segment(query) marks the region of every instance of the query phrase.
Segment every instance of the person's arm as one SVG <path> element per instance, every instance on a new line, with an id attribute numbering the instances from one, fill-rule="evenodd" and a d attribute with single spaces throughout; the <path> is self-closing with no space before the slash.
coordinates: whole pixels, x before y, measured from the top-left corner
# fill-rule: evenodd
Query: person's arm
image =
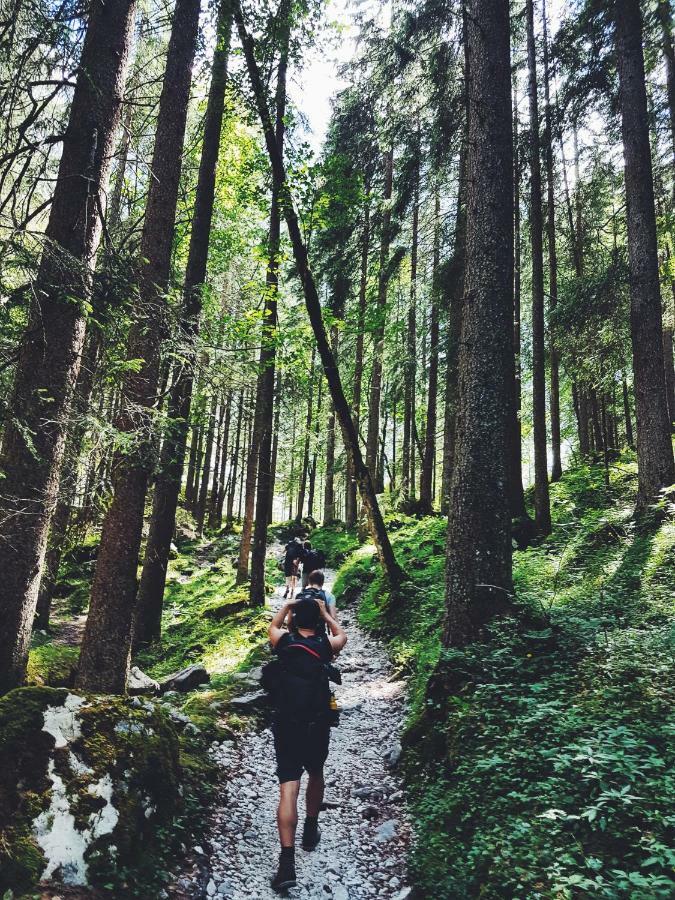
<path id="1" fill-rule="evenodd" d="M 335 655 L 341 651 L 347 642 L 347 635 L 342 627 L 331 615 L 326 606 L 325 602 L 321 600 L 317 600 L 321 611 L 321 614 L 330 632 L 328 639 Z"/>
<path id="2" fill-rule="evenodd" d="M 287 633 L 282 626 L 287 615 L 296 602 L 294 601 L 287 602 L 277 611 L 269 625 L 268 632 L 270 642 L 274 648 L 283 635 Z"/>

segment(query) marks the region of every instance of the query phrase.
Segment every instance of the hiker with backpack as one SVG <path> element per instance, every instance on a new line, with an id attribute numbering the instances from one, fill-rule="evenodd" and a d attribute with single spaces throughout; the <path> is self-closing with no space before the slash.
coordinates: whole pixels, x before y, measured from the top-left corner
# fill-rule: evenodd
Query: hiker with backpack
<path id="1" fill-rule="evenodd" d="M 323 551 L 313 548 L 310 541 L 305 540 L 301 556 L 302 568 L 302 576 L 301 585 L 303 589 L 308 587 L 310 574 L 315 571 L 325 569 L 326 561 Z"/>
<path id="2" fill-rule="evenodd" d="M 294 602 L 286 602 L 275 615 L 269 627 L 269 638 L 277 658 L 265 668 L 263 684 L 270 691 L 275 709 L 273 729 L 280 793 L 277 818 L 281 848 L 278 869 L 271 883 L 274 890 L 280 892 L 296 885 L 295 860 L 295 835 L 298 818 L 297 804 L 303 770 L 308 773 L 306 796 L 306 816 L 302 836 L 302 849 L 309 851 L 315 849 L 320 839 L 318 816 L 323 802 L 324 786 L 323 767 L 328 754 L 332 712 L 329 679 L 330 663 L 346 644 L 347 634 L 331 615 L 322 599 L 304 597 Z M 282 626 L 289 612 L 291 616 L 291 629 L 287 632 Z"/>
<path id="3" fill-rule="evenodd" d="M 288 542 L 284 550 L 283 562 L 283 569 L 286 580 L 286 588 L 283 597 L 286 600 L 289 596 L 293 599 L 297 583 L 297 579 L 301 558 L 303 551 L 303 545 L 300 538 L 296 537 Z"/>

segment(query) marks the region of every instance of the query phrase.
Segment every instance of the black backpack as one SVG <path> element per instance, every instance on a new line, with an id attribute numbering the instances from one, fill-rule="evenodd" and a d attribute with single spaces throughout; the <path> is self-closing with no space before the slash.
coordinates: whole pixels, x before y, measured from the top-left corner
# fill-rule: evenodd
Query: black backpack
<path id="1" fill-rule="evenodd" d="M 317 648 L 309 646 L 307 642 L 295 635 L 290 635 L 290 639 L 277 653 L 278 658 L 263 667 L 262 686 L 270 693 L 278 721 L 304 723 L 329 721 L 331 693 L 325 655 Z"/>
<path id="2" fill-rule="evenodd" d="M 324 568 L 326 563 L 325 556 L 321 550 L 317 549 L 311 549 L 306 553 L 303 564 L 304 569 L 307 573 Z"/>

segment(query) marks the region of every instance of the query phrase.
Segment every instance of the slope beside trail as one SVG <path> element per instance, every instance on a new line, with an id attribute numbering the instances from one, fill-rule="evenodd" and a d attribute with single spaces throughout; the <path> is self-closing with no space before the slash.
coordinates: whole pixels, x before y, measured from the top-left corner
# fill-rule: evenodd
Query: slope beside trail
<path id="1" fill-rule="evenodd" d="M 321 841 L 315 852 L 303 852 L 297 841 L 296 859 L 298 886 L 287 893 L 287 897 L 344 900 L 403 900 L 411 893 L 406 880 L 406 862 L 410 833 L 400 781 L 390 751 L 396 758 L 404 711 L 404 682 L 395 679 L 382 644 L 359 629 L 353 609 L 342 609 L 339 616 L 350 638 L 338 661 L 344 683 L 335 690 L 343 711 L 340 726 L 331 731 L 331 748 L 326 767 L 326 799 L 339 805 L 320 814 Z M 237 741 L 214 744 L 211 751 L 223 774 L 223 794 L 212 817 L 209 846 L 205 847 L 206 866 L 202 867 L 198 896 L 267 900 L 276 896 L 268 885 L 278 860 L 279 845 L 275 820 L 278 794 L 272 733 L 268 728 L 261 732 L 250 731 Z M 282 587 L 269 599 L 272 611 L 283 605 Z M 299 834 L 304 818 L 304 779 L 301 793 Z M 327 586 L 333 585 L 334 573 L 327 570 Z"/>

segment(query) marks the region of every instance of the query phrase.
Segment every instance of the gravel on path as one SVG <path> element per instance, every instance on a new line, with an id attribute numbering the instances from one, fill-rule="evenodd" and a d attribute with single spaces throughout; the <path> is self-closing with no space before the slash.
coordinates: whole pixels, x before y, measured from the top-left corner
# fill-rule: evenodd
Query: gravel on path
<path id="1" fill-rule="evenodd" d="M 313 852 L 302 851 L 299 840 L 303 823 L 305 775 L 301 792 L 296 859 L 298 885 L 285 895 L 304 900 L 403 900 L 412 892 L 406 881 L 406 863 L 410 834 L 400 777 L 395 766 L 400 752 L 399 738 L 404 716 L 405 682 L 395 679 L 383 645 L 357 627 L 354 609 L 340 609 L 338 597 L 338 612 L 350 640 L 336 662 L 343 675 L 343 684 L 335 689 L 342 711 L 340 725 L 331 731 L 331 747 L 326 766 L 326 800 L 335 801 L 339 807 L 320 813 L 321 842 Z M 223 773 L 224 790 L 212 817 L 209 845 L 204 851 L 200 888 L 193 893 L 184 881 L 183 896 L 267 900 L 277 896 L 269 886 L 280 852 L 275 818 L 278 794 L 272 733 L 268 729 L 248 732 L 235 743 L 227 740 L 213 743 L 210 751 Z M 283 603 L 282 587 L 270 599 L 270 609 L 278 609 Z M 335 573 L 326 570 L 327 587 L 331 587 Z"/>

